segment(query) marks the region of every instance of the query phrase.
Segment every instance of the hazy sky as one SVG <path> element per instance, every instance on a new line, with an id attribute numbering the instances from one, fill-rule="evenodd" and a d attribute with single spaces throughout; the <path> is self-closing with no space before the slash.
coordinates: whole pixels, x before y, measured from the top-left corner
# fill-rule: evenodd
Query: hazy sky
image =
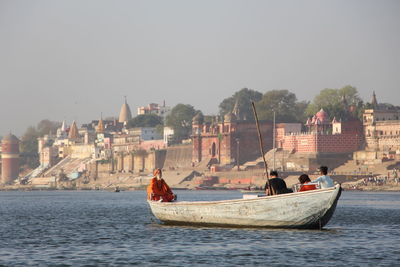
<path id="1" fill-rule="evenodd" d="M 0 0 L 0 136 L 10 131 L 19 135 L 30 125 L 35 125 L 42 119 L 72 122 L 75 118 L 79 124 L 104 116 L 117 116 L 125 94 L 135 116 L 137 107 L 152 102 L 161 103 L 165 99 L 167 104 L 188 103 L 207 114 L 217 113 L 219 102 L 245 86 L 263 92 L 273 89 L 287 89 L 295 93 L 300 100 L 311 99 L 323 88 L 339 88 L 348 84 L 357 87 L 363 99 L 369 100 L 373 90 L 377 91 L 378 101 L 400 105 L 400 1 L 351 1 L 297 1 L 232 1 L 206 0 L 158 1 L 33 1 Z"/>

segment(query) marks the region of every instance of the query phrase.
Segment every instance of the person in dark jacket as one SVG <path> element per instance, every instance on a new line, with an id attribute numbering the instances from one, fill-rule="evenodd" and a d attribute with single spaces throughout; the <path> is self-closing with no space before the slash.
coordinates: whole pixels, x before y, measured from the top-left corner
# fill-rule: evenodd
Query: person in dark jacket
<path id="1" fill-rule="evenodd" d="M 267 195 L 275 195 L 282 194 L 290 193 L 294 192 L 290 189 L 288 189 L 286 184 L 284 180 L 283 179 L 278 177 L 278 172 L 276 171 L 271 171 L 269 181 L 271 185 L 272 192 L 269 192 L 269 187 L 268 180 L 266 183 L 264 189 Z"/>

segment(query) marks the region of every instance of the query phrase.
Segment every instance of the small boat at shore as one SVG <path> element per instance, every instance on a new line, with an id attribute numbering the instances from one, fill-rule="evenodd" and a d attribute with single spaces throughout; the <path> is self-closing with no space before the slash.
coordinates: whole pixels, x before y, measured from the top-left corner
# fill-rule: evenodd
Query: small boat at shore
<path id="1" fill-rule="evenodd" d="M 342 190 L 340 184 L 330 188 L 270 196 L 256 197 L 249 199 L 240 199 L 217 201 L 200 201 L 190 202 L 186 201 L 170 202 L 164 202 L 148 201 L 151 210 L 155 217 L 166 224 L 183 225 L 231 226 L 236 227 L 255 227 L 278 228 L 320 229 L 328 223 L 334 212 Z"/>

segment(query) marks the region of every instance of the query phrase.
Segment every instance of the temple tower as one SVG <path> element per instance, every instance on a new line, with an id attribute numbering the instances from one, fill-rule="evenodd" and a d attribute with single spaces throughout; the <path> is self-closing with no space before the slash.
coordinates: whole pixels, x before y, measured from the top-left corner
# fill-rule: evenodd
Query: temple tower
<path id="1" fill-rule="evenodd" d="M 124 123 L 125 125 L 128 121 L 132 119 L 132 117 L 129 105 L 127 104 L 127 100 L 125 96 L 125 101 L 121 108 L 119 116 L 119 123 Z"/>
<path id="2" fill-rule="evenodd" d="M 102 118 L 101 118 L 98 123 L 97 127 L 96 128 L 96 133 L 104 133 L 105 128 L 104 125 Z"/>
<path id="3" fill-rule="evenodd" d="M 376 96 L 375 91 L 373 91 L 372 100 L 371 99 L 371 104 L 373 108 L 373 109 L 377 109 L 378 108 L 378 104 Z"/>
<path id="4" fill-rule="evenodd" d="M 18 178 L 19 174 L 19 140 L 15 135 L 9 134 L 3 138 L 1 143 L 2 149 L 2 175 L 1 184 L 12 184 L 14 180 Z"/>
<path id="5" fill-rule="evenodd" d="M 75 140 L 79 138 L 79 132 L 75 121 L 74 120 L 70 128 L 68 135 L 68 139 L 73 140 Z"/>

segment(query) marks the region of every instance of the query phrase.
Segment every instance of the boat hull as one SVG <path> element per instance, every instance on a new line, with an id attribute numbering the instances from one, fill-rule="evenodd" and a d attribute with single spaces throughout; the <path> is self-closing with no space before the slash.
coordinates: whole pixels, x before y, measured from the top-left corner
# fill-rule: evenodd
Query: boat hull
<path id="1" fill-rule="evenodd" d="M 334 187 L 323 189 L 272 196 L 261 197 L 253 199 L 242 199 L 219 201 L 189 202 L 160 202 L 148 201 L 151 209 L 156 218 L 167 224 L 196 225 L 246 227 L 292 228 L 305 229 L 320 229 L 328 223 L 335 210 L 337 202 L 341 194 L 341 188 L 339 184 Z"/>

